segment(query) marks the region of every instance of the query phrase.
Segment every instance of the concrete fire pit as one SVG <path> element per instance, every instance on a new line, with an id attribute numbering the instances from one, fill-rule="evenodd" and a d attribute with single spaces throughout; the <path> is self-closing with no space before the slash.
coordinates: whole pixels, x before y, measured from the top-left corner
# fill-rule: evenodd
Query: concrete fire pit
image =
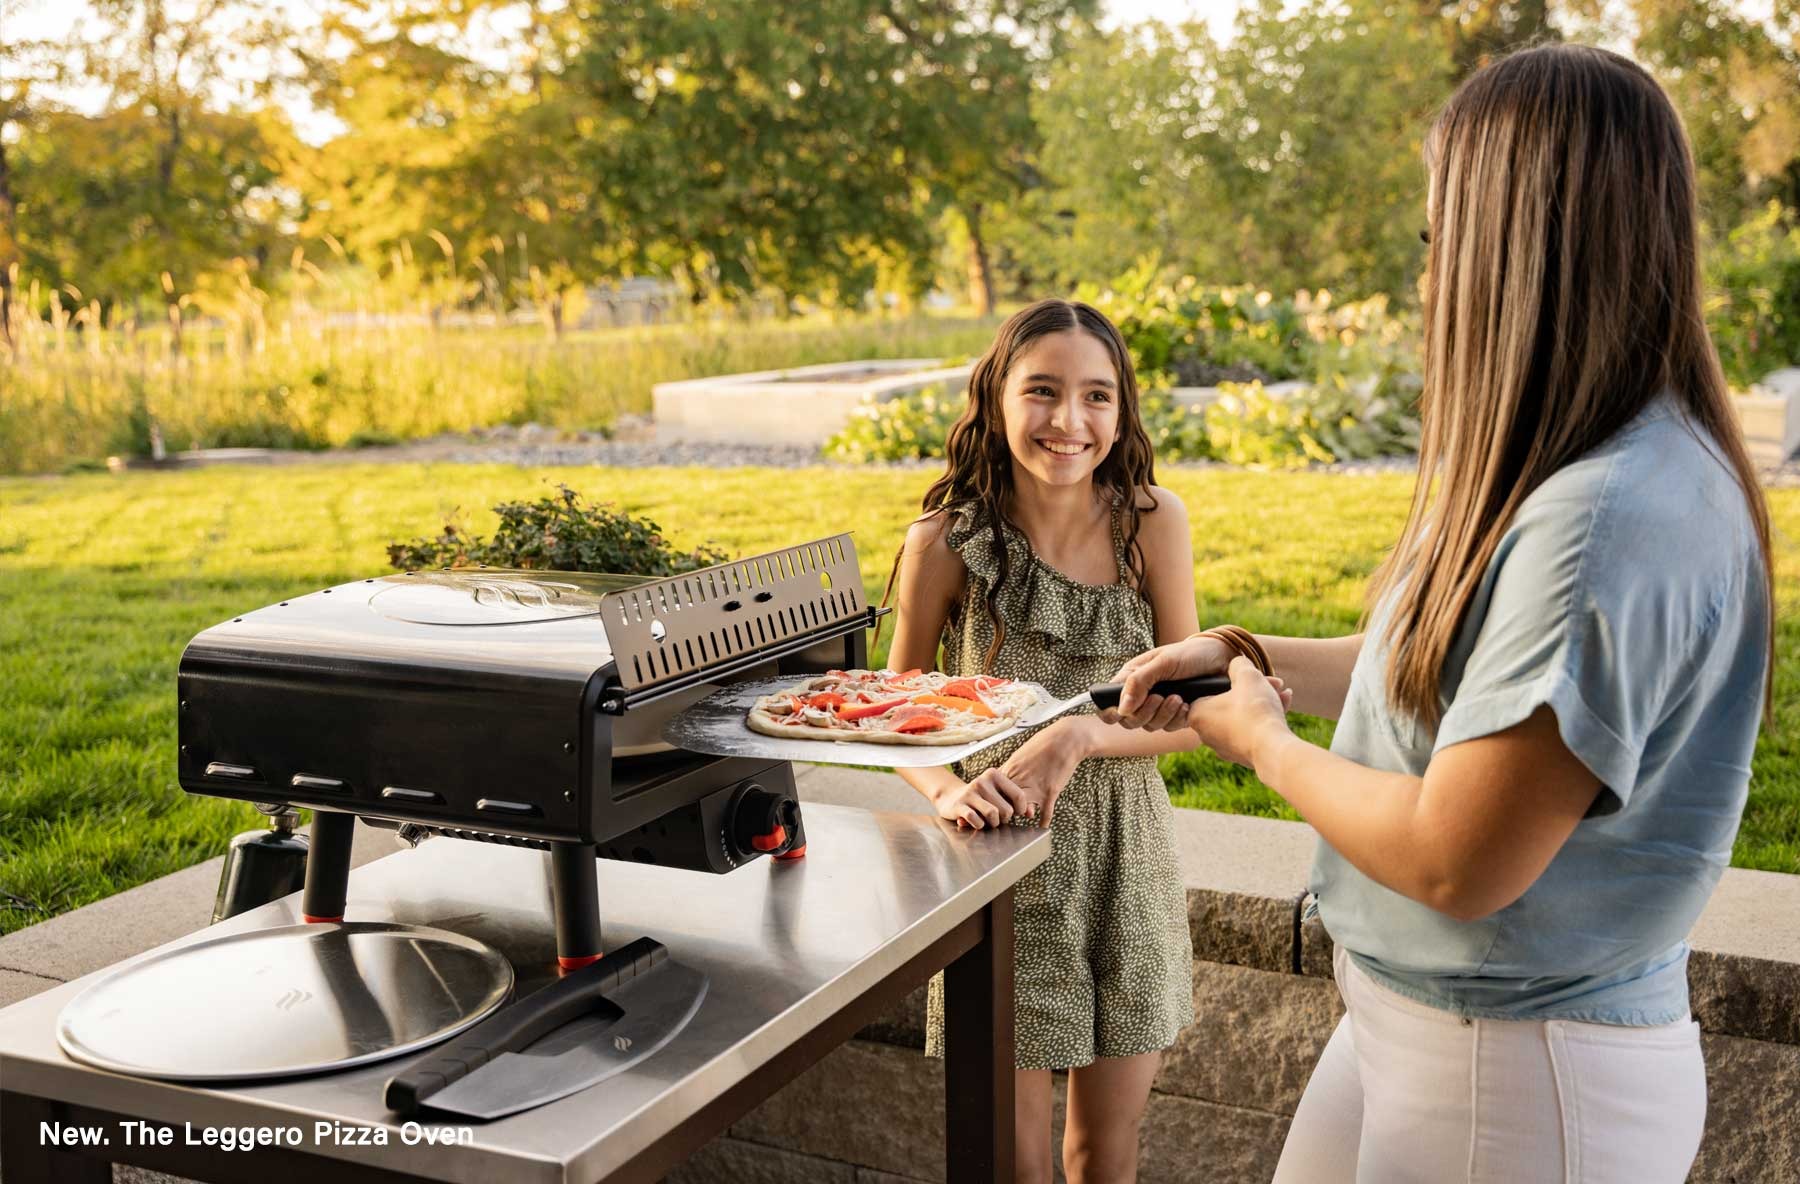
<path id="1" fill-rule="evenodd" d="M 938 384 L 954 392 L 966 386 L 972 365 L 944 366 L 942 359 L 889 359 L 835 363 L 663 383 L 653 387 L 654 416 L 658 443 L 700 442 L 817 447 L 844 427 L 865 399 L 881 401 Z"/>

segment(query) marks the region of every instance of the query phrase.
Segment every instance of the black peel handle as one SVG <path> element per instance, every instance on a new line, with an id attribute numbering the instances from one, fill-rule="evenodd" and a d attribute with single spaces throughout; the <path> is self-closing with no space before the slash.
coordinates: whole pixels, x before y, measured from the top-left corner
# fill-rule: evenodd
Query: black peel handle
<path id="1" fill-rule="evenodd" d="M 519 1051 L 566 1024 L 607 1006 L 604 993 L 667 958 L 667 949 L 653 939 L 640 938 L 589 965 L 567 974 L 559 981 L 506 1006 L 446 1044 L 433 1055 L 387 1080 L 383 1099 L 390 1110 L 403 1114 L 415 1113 L 431 1095 L 470 1074 L 503 1053 Z"/>
<path id="2" fill-rule="evenodd" d="M 1201 698 L 1222 694 L 1230 690 L 1230 677 L 1223 675 L 1207 675 L 1197 677 L 1159 681 L 1151 686 L 1150 693 L 1162 696 L 1176 696 L 1189 704 Z M 1097 709 L 1104 710 L 1119 707 L 1123 689 L 1122 682 L 1094 685 L 1090 690 L 1090 695 Z"/>

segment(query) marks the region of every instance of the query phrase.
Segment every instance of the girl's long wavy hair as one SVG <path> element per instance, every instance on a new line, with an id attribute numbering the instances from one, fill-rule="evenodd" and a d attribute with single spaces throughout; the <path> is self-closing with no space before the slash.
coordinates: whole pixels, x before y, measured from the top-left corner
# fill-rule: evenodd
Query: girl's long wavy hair
<path id="1" fill-rule="evenodd" d="M 1434 196 L 1424 295 L 1425 326 L 1420 467 L 1410 512 L 1398 544 L 1371 583 L 1367 613 L 1394 590 L 1386 693 L 1395 710 L 1435 725 L 1444 662 L 1497 547 L 1523 501 L 1551 475 L 1611 437 L 1666 388 L 1718 448 L 1741 490 L 1771 579 L 1769 516 L 1703 316 L 1693 157 L 1678 115 L 1656 81 L 1629 59 L 1595 48 L 1557 43 L 1518 51 L 1473 74 L 1451 97 L 1428 134 L 1425 159 Z M 1773 655 L 1773 583 L 1769 583 L 1770 646 Z"/>
<path id="2" fill-rule="evenodd" d="M 971 373 L 966 408 L 947 436 L 945 473 L 923 495 L 921 521 L 967 512 L 976 528 L 988 531 L 998 566 L 997 578 L 987 591 L 984 606 L 995 635 L 983 659 L 983 670 L 990 672 L 1003 644 L 1006 630 L 999 611 L 999 593 L 1011 576 L 1011 559 L 1003 531 L 1018 528 L 1008 513 L 1013 493 L 1013 462 L 1004 427 L 1003 398 L 1006 377 L 1019 356 L 1042 336 L 1074 330 L 1089 333 L 1109 351 L 1118 385 L 1119 435 L 1093 476 L 1097 489 L 1109 495 L 1117 508 L 1133 585 L 1142 593 L 1146 566 L 1138 536 L 1140 516 L 1137 493 L 1154 485 L 1154 448 L 1141 420 L 1139 392 L 1129 352 L 1119 331 L 1103 314 L 1085 303 L 1049 298 L 1026 307 L 1007 319 Z M 897 554 L 882 601 L 885 606 L 893 591 L 905 548 Z M 1027 570 L 1027 598 L 1035 594 L 1035 567 Z"/>

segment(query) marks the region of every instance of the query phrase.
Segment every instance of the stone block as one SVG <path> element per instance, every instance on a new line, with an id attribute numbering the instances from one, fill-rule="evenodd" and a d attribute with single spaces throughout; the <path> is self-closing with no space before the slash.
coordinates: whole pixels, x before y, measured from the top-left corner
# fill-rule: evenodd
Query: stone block
<path id="1" fill-rule="evenodd" d="M 1196 1018 L 1165 1056 L 1154 1088 L 1164 1093 L 1291 1117 L 1313 1069 L 1344 1009 L 1334 984 L 1327 980 L 1196 961 L 1193 994 Z"/>
<path id="2" fill-rule="evenodd" d="M 1800 1054 L 1800 1048 L 1726 1036 L 1704 1035 L 1702 1040 L 1707 1069 L 1708 1089 L 1707 1123 L 1699 1153 L 1688 1181 L 1692 1184 L 1786 1184 L 1800 1179 Z"/>
<path id="3" fill-rule="evenodd" d="M 1145 1117 L 1140 1147 L 1139 1184 L 1264 1184 L 1272 1178 L 1289 1123 L 1286 1117 L 1153 1092 Z"/>
<path id="4" fill-rule="evenodd" d="M 1294 904 L 1292 899 L 1240 894 L 1190 886 L 1188 890 L 1188 911 L 1194 958 L 1201 961 L 1225 963 L 1278 972 L 1291 972 L 1294 940 Z"/>
<path id="5" fill-rule="evenodd" d="M 5 1007 L 60 985 L 62 980 L 41 975 L 19 971 L 0 969 L 0 1007 Z"/>
<path id="6" fill-rule="evenodd" d="M 1796 384 L 1785 378 L 1786 371 L 1778 371 L 1762 384 L 1762 392 L 1734 395 L 1729 401 L 1739 420 L 1747 446 L 1753 458 L 1764 464 L 1779 464 L 1800 449 L 1800 395 L 1788 393 L 1788 388 Z"/>
<path id="7" fill-rule="evenodd" d="M 945 1173 L 943 1063 L 913 1050 L 854 1040 L 825 1058 L 731 1127 L 731 1137 L 927 1181 L 942 1179 Z"/>
<path id="8" fill-rule="evenodd" d="M 665 1178 L 664 1184 L 857 1184 L 856 1170 L 853 1165 L 727 1137 L 719 1138 L 704 1146 Z"/>
<path id="9" fill-rule="evenodd" d="M 1800 1045 L 1800 973 L 1793 964 L 1734 954 L 1719 954 L 1695 949 L 1690 956 L 1688 971 L 1692 1012 L 1706 1032 L 1790 1045 Z"/>
<path id="10" fill-rule="evenodd" d="M 893 359 L 824 364 L 790 369 L 708 377 L 655 384 L 651 390 L 657 440 L 666 444 L 703 442 L 818 447 L 870 405 L 930 387 L 941 388 L 949 399 L 959 398 L 973 368 L 969 365 L 944 367 L 939 359 Z"/>

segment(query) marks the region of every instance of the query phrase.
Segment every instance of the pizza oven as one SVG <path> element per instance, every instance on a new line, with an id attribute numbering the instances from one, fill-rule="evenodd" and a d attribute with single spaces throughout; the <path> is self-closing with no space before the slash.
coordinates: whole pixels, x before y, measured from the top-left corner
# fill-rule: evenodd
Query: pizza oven
<path id="1" fill-rule="evenodd" d="M 201 632 L 186 648 L 179 666 L 179 780 L 189 792 L 316 811 L 302 907 L 309 921 L 342 918 L 353 820 L 469 840 L 526 845 L 552 852 L 560 959 L 576 966 L 599 954 L 593 858 L 620 858 L 720 873 L 762 856 L 798 859 L 805 849 L 790 763 L 765 757 L 711 755 L 672 745 L 662 735 L 674 715 L 729 682 L 867 666 L 866 633 L 880 612 L 867 605 L 853 542 L 843 534 L 678 576 L 657 578 L 478 568 L 388 574 L 326 588 L 244 614 Z"/>

